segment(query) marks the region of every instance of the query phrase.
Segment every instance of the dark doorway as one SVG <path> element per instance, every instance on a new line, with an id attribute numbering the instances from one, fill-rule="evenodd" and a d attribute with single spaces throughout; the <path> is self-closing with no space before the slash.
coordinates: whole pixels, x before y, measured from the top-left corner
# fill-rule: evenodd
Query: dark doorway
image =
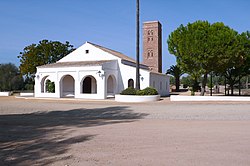
<path id="1" fill-rule="evenodd" d="M 130 87 L 134 88 L 134 80 L 133 79 L 129 79 L 128 82 L 128 87 Z"/>
<path id="2" fill-rule="evenodd" d="M 83 93 L 91 93 L 91 88 L 92 90 L 91 85 L 91 78 L 90 77 L 86 77 L 83 82 Z"/>

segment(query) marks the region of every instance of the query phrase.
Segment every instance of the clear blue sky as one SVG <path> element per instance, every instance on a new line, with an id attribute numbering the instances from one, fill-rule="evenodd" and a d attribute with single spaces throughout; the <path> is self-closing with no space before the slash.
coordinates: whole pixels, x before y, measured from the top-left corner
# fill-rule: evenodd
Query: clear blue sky
<path id="1" fill-rule="evenodd" d="M 19 66 L 19 60 L 17 57 L 24 47 L 34 43 L 38 43 L 41 39 L 56 40 L 62 42 L 68 41 L 76 47 L 78 47 L 87 41 L 95 43 L 121 52 L 135 59 L 135 0 L 44 0 L 40 1 L 36 0 L 0 0 L 0 63 L 6 63 L 11 62 Z M 175 64 L 175 57 L 168 52 L 167 39 L 170 33 L 176 29 L 181 24 L 185 25 L 189 22 L 193 22 L 197 20 L 207 20 L 212 23 L 217 22 L 222 22 L 239 32 L 250 30 L 250 11 L 249 13 L 250 4 L 250 0 L 141 0 L 141 22 L 148 21 L 158 20 L 162 23 L 163 29 L 163 73 L 170 65 Z"/>

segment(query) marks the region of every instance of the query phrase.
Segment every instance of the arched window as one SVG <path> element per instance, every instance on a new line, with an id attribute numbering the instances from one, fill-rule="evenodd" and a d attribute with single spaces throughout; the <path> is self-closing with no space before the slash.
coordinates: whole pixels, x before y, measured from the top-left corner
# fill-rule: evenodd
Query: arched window
<path id="1" fill-rule="evenodd" d="M 152 50 L 151 52 L 151 57 L 153 57 L 153 53 L 154 54 Z"/>
<path id="2" fill-rule="evenodd" d="M 153 35 L 153 30 L 151 30 L 151 35 Z"/>
<path id="3" fill-rule="evenodd" d="M 149 31 L 148 29 L 148 35 L 152 34 L 151 33 L 150 29 Z"/>
<path id="4" fill-rule="evenodd" d="M 152 49 L 149 49 L 147 53 L 147 58 L 152 58 L 154 54 Z"/>
<path id="5" fill-rule="evenodd" d="M 134 80 L 133 79 L 129 79 L 128 82 L 128 87 L 130 87 L 134 88 Z"/>
<path id="6" fill-rule="evenodd" d="M 150 56 L 150 51 L 148 51 L 147 56 L 148 59 Z"/>

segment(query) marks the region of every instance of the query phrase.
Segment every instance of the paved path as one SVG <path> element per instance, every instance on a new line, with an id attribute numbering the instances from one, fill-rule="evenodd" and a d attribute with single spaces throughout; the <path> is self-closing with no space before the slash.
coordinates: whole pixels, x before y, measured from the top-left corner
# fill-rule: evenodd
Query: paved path
<path id="1" fill-rule="evenodd" d="M 11 97 L 0 97 L 0 165 L 80 165 L 174 165 L 228 165 L 226 166 L 242 165 L 246 166 L 250 165 L 250 102 L 170 102 L 168 98 L 158 102 L 130 104 L 126 103 L 117 103 L 112 100 L 100 101 L 78 100 L 50 100 L 18 99 Z"/>

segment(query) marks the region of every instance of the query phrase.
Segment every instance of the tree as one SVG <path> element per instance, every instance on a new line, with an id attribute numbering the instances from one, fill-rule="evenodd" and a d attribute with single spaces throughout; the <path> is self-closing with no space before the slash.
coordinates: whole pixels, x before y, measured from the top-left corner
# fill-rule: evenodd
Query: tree
<path id="1" fill-rule="evenodd" d="M 55 93 L 55 83 L 50 81 L 51 80 L 47 80 L 46 83 L 46 92 L 53 93 Z"/>
<path id="2" fill-rule="evenodd" d="M 175 77 L 175 81 L 176 91 L 179 91 L 180 81 L 180 77 L 183 73 L 180 68 L 176 65 L 174 65 L 170 66 L 171 67 L 167 70 L 167 74 L 169 74 Z"/>
<path id="3" fill-rule="evenodd" d="M 234 56 L 230 56 L 230 57 L 227 64 L 226 62 L 226 68 L 224 74 L 225 78 L 226 78 L 229 85 L 230 85 L 231 91 L 231 95 L 234 95 L 234 91 L 233 93 L 235 83 L 236 84 L 239 83 L 239 96 L 240 94 L 240 86 L 241 78 L 248 75 L 250 73 L 249 68 L 250 70 L 250 33 L 248 32 L 243 32 L 242 34 L 238 34 L 234 43 L 234 52 L 233 50 Z"/>
<path id="4" fill-rule="evenodd" d="M 33 91 L 34 89 L 34 79 L 30 77 L 25 77 L 24 82 L 24 90 Z"/>
<path id="5" fill-rule="evenodd" d="M 169 79 L 170 85 L 175 85 L 175 78 L 172 76 L 170 76 L 170 81 Z"/>
<path id="6" fill-rule="evenodd" d="M 0 64 L 0 91 L 8 91 L 17 90 L 21 90 L 23 86 L 23 79 L 18 69 L 14 64 L 10 63 L 6 64 Z"/>
<path id="7" fill-rule="evenodd" d="M 75 50 L 72 45 L 71 46 L 67 40 L 65 44 L 58 41 L 53 41 L 43 40 L 36 44 L 32 44 L 24 48 L 23 50 L 18 57 L 20 60 L 20 70 L 22 75 L 33 78 L 36 72 L 36 67 L 39 66 L 47 64 L 54 63 L 68 54 Z"/>
<path id="8" fill-rule="evenodd" d="M 168 48 L 170 53 L 175 55 L 177 59 L 177 62 L 182 70 L 192 76 L 198 77 L 203 76 L 202 83 L 202 90 L 201 95 L 204 95 L 205 89 L 207 82 L 207 77 L 210 72 L 215 71 L 224 71 L 232 56 L 237 57 L 240 55 L 235 52 L 235 43 L 237 32 L 224 25 L 223 23 L 215 23 L 211 25 L 208 21 L 197 21 L 193 23 L 190 23 L 186 26 L 180 25 L 175 31 L 170 34 L 168 41 Z"/>
<path id="9" fill-rule="evenodd" d="M 192 80 L 191 76 L 187 75 L 189 76 L 183 76 L 180 81 L 184 88 L 191 87 L 192 85 Z"/>
<path id="10" fill-rule="evenodd" d="M 189 75 L 181 78 L 181 82 L 186 89 L 188 86 L 191 91 L 191 95 L 192 93 L 194 96 L 195 92 L 196 92 L 201 90 L 200 83 L 201 78 L 199 76 L 195 75 Z"/>

